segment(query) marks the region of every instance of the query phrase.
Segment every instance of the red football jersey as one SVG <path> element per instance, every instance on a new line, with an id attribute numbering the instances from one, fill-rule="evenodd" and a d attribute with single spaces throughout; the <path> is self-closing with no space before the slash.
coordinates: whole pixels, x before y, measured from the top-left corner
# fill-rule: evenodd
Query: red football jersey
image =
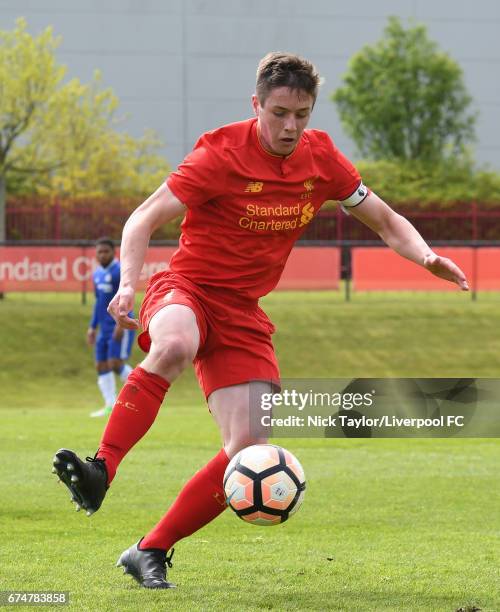
<path id="1" fill-rule="evenodd" d="M 287 157 L 273 155 L 264 149 L 257 134 L 257 118 L 228 125 L 203 135 L 178 169 L 167 177 L 167 186 L 188 209 L 181 226 L 182 231 L 179 245 L 170 262 L 170 269 L 199 285 L 229 290 L 236 299 L 254 301 L 268 293 L 276 286 L 294 244 L 326 200 L 337 200 L 352 206 L 362 201 L 367 194 L 356 169 L 334 145 L 327 133 L 317 130 L 305 130 L 295 150 Z"/>

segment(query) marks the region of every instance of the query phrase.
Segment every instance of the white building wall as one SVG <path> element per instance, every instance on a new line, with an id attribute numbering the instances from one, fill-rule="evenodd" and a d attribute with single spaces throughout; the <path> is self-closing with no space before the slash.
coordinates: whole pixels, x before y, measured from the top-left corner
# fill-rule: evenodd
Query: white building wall
<path id="1" fill-rule="evenodd" d="M 0 29 L 13 29 L 16 17 L 25 16 L 31 33 L 37 33 L 50 24 L 62 39 L 57 58 L 68 67 L 68 75 L 88 82 L 96 68 L 102 71 L 104 85 L 112 87 L 121 101 L 121 113 L 127 116 L 123 127 L 137 137 L 146 128 L 154 128 L 165 144 L 163 152 L 171 165 L 176 166 L 201 133 L 226 123 L 251 117 L 250 97 L 253 92 L 256 66 L 260 58 L 270 50 L 285 50 L 300 53 L 315 63 L 326 80 L 317 102 L 311 125 L 328 131 L 341 149 L 350 157 L 356 158 L 353 144 L 342 131 L 335 107 L 329 100 L 330 93 L 340 85 L 349 57 L 363 46 L 379 40 L 389 15 L 426 23 L 432 38 L 461 65 L 479 115 L 475 153 L 478 160 L 500 169 L 500 2 L 493 0 L 458 1 L 450 0 L 252 0 L 0 0 Z"/>

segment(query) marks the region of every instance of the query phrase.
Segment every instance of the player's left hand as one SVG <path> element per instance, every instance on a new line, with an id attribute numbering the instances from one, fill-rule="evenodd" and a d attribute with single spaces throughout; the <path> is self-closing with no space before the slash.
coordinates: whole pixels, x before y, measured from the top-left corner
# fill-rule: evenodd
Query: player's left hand
<path id="1" fill-rule="evenodd" d="M 124 330 L 123 329 L 120 325 L 116 325 L 112 335 L 114 341 L 121 341 L 123 337 Z"/>
<path id="2" fill-rule="evenodd" d="M 464 291 L 469 291 L 469 286 L 466 277 L 462 270 L 451 260 L 448 258 L 442 257 L 433 253 L 426 256 L 424 260 L 424 267 L 436 276 L 455 283 Z"/>
<path id="3" fill-rule="evenodd" d="M 89 346 L 93 346 L 95 345 L 96 337 L 96 330 L 93 328 L 89 328 L 87 331 L 87 342 Z"/>

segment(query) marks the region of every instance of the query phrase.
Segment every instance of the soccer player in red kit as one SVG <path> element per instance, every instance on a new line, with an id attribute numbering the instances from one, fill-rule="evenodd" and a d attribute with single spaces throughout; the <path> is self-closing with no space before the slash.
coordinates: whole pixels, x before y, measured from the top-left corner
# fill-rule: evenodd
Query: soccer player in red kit
<path id="1" fill-rule="evenodd" d="M 62 448 L 54 458 L 54 470 L 70 490 L 74 501 L 90 514 L 98 510 L 122 458 L 150 428 L 172 382 L 192 362 L 222 437 L 224 447 L 186 484 L 166 514 L 148 534 L 120 555 L 119 564 L 145 588 L 171 588 L 166 576 L 167 552 L 174 543 L 199 529 L 218 516 L 226 507 L 222 481 L 227 463 L 242 447 L 267 441 L 252 435 L 249 428 L 249 390 L 251 381 L 269 381 L 255 384 L 279 383 L 279 372 L 272 342 L 273 325 L 258 304 L 259 298 L 275 288 L 293 245 L 326 200 L 338 200 L 345 210 L 373 229 L 396 252 L 467 291 L 467 281 L 462 271 L 450 260 L 434 254 L 414 227 L 365 186 L 353 164 L 338 150 L 325 132 L 306 129 L 318 92 L 319 76 L 312 63 L 289 53 L 270 53 L 259 62 L 253 106 L 256 117 L 204 134 L 175 173 L 133 213 L 125 224 L 121 246 L 121 285 L 108 310 L 123 328 L 136 329 L 140 323 L 126 315 L 133 309 L 135 290 L 152 231 L 178 216 L 184 216 L 179 247 L 171 260 L 169 269 L 152 276 L 139 314 L 143 330 L 138 343 L 148 353 L 143 362 L 131 373 L 116 402 L 95 457 L 82 461 L 71 451 Z"/>

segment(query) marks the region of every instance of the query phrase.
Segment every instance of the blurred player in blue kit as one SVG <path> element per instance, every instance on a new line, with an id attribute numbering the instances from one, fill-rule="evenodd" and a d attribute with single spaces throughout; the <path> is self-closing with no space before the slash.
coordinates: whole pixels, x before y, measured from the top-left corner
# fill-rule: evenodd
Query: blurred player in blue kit
<path id="1" fill-rule="evenodd" d="M 109 416 L 116 399 L 116 393 L 115 374 L 119 375 L 122 381 L 125 382 L 133 368 L 125 362 L 129 359 L 135 335 L 134 330 L 124 329 L 117 325 L 115 321 L 107 311 L 108 306 L 118 289 L 120 282 L 120 263 L 115 257 L 115 245 L 111 239 L 104 237 L 98 239 L 96 243 L 96 258 L 99 265 L 93 273 L 93 281 L 96 300 L 90 325 L 87 331 L 87 340 L 90 345 L 95 347 L 95 359 L 98 376 L 97 383 L 104 400 L 104 407 L 91 413 L 90 417 L 98 417 Z"/>

